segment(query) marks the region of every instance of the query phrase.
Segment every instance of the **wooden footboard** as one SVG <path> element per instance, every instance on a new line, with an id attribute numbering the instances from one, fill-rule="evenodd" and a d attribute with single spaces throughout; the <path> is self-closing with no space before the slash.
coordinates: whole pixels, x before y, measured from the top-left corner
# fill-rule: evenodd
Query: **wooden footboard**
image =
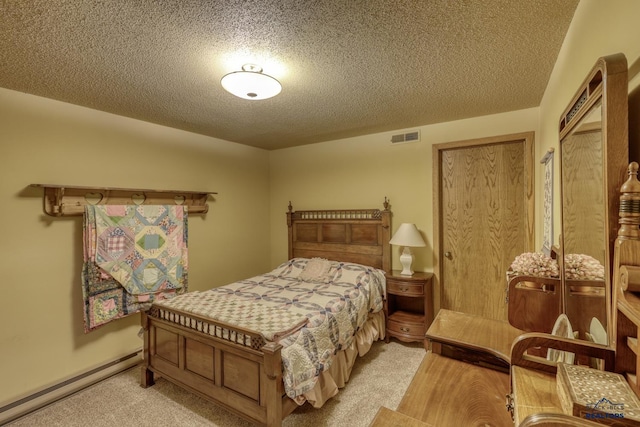
<path id="1" fill-rule="evenodd" d="M 283 418 L 298 406 L 285 395 L 282 374 L 281 346 L 274 343 L 266 343 L 260 334 L 189 314 L 189 321 L 177 323 L 163 319 L 159 309 L 153 306 L 148 312 L 142 314 L 142 325 L 144 332 L 144 363 L 142 367 L 141 386 L 145 388 L 154 384 L 154 373 L 254 423 L 269 426 L 280 426 Z M 177 316 L 181 314 L 170 312 Z"/>

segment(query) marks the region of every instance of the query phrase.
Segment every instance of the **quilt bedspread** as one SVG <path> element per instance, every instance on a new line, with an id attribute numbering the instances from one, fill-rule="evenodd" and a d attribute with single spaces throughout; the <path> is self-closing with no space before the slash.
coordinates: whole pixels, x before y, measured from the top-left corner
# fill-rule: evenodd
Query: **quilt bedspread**
<path id="1" fill-rule="evenodd" d="M 179 309 L 184 312 L 202 315 L 259 332 L 268 340 L 282 344 L 283 376 L 286 395 L 300 403 L 304 402 L 303 394 L 313 388 L 320 374 L 330 367 L 334 355 L 339 351 L 350 346 L 357 332 L 367 320 L 370 313 L 379 312 L 383 307 L 385 276 L 381 270 L 359 264 L 327 261 L 329 267 L 321 277 L 308 277 L 304 273 L 307 266 L 311 267 L 314 260 L 302 258 L 294 258 L 268 273 L 204 292 L 184 294 L 169 300 L 155 302 L 156 306 Z M 241 318 L 234 319 L 236 312 L 243 311 Z M 229 303 L 233 308 L 219 310 Z"/>

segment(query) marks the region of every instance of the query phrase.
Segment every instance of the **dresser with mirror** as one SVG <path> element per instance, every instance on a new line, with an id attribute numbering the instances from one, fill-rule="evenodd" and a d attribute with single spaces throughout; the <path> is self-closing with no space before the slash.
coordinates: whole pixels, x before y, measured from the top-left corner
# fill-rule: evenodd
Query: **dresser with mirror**
<path id="1" fill-rule="evenodd" d="M 507 322 L 484 319 L 462 313 L 440 310 L 426 334 L 430 349 L 396 411 L 400 414 L 433 426 L 485 425 L 504 426 L 601 426 L 583 417 L 565 414 L 558 390 L 557 372 L 561 362 L 596 372 L 615 371 L 623 374 L 637 392 L 636 373 L 640 370 L 638 336 L 640 325 L 640 246 L 640 216 L 640 181 L 637 186 L 637 200 L 630 204 L 638 211 L 629 215 L 635 223 L 628 226 L 635 238 L 625 237 L 627 246 L 620 244 L 619 229 L 621 187 L 628 176 L 628 148 L 627 61 L 622 53 L 599 58 L 561 116 L 559 129 L 561 233 L 554 255 L 559 267 L 559 278 L 522 277 L 509 282 L 509 304 L 519 304 Z M 638 294 L 616 291 L 620 286 L 620 256 L 622 252 L 629 281 L 637 281 Z M 382 425 L 391 411 L 384 411 L 373 425 Z M 623 344 L 624 352 L 616 351 Z M 532 315 L 526 310 L 538 310 Z"/>
<path id="2" fill-rule="evenodd" d="M 521 335 L 512 345 L 511 360 L 511 402 L 515 425 L 552 425 L 550 420 L 563 412 L 557 381 L 557 361 L 587 366 L 593 369 L 616 371 L 615 352 L 617 342 L 615 333 L 614 278 L 614 249 L 619 227 L 620 190 L 628 176 L 628 154 L 627 61 L 623 54 L 615 54 L 598 60 L 561 116 L 559 128 L 561 224 L 558 260 L 560 276 L 560 301 L 561 313 L 555 326 L 564 323 L 558 332 L 559 337 L 533 333 Z M 533 349 L 549 347 L 546 358 L 532 356 Z M 570 426 L 588 422 L 584 418 L 569 417 Z"/>

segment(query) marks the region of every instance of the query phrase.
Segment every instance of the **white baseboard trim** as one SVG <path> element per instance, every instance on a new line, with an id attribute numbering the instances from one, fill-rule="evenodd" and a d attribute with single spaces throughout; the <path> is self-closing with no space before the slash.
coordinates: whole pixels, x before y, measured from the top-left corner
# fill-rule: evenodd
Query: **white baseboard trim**
<path id="1" fill-rule="evenodd" d="M 43 407 L 92 385 L 135 366 L 142 361 L 142 349 L 139 350 L 111 361 L 42 389 L 17 400 L 0 406 L 0 426 L 15 420 Z"/>

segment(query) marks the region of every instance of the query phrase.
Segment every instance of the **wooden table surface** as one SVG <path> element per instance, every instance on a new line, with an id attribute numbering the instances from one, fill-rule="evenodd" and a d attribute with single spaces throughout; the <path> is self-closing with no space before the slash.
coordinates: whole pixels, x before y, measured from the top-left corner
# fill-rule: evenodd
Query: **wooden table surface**
<path id="1" fill-rule="evenodd" d="M 428 424 L 416 419 L 392 410 L 385 407 L 381 407 L 369 427 L 435 427 L 434 425 Z"/>
<path id="2" fill-rule="evenodd" d="M 509 374 L 444 357 L 434 353 L 427 353 L 407 390 L 396 411 L 426 423 L 441 427 L 510 427 L 514 425 L 510 414 L 506 408 L 506 396 L 510 391 Z"/>

